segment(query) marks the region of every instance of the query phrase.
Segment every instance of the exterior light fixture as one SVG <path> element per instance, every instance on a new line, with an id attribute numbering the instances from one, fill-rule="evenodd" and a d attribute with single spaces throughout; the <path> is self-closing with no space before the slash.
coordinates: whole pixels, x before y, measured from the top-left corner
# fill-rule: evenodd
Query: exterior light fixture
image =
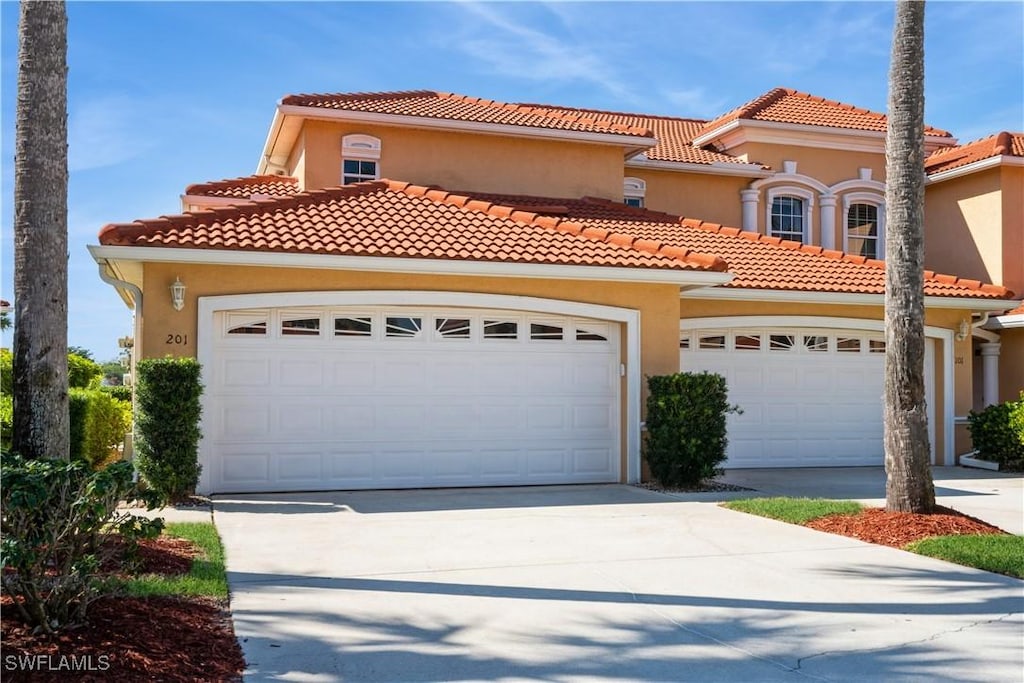
<path id="1" fill-rule="evenodd" d="M 964 341 L 969 335 L 970 331 L 970 327 L 968 321 L 964 319 L 960 321 L 957 333 L 956 333 L 955 337 L 957 341 Z"/>
<path id="2" fill-rule="evenodd" d="M 175 282 L 170 286 L 172 305 L 176 311 L 181 311 L 184 306 L 184 298 L 186 287 L 177 276 Z"/>

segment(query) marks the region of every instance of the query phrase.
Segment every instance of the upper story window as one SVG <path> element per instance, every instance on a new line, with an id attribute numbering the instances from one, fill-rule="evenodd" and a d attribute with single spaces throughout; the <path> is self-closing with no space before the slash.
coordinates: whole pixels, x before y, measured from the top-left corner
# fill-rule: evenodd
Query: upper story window
<path id="1" fill-rule="evenodd" d="M 377 180 L 380 176 L 379 162 L 381 153 L 381 141 L 376 137 L 360 134 L 352 134 L 343 136 L 342 145 L 342 184 L 350 184 L 370 180 Z"/>
<path id="2" fill-rule="evenodd" d="M 773 198 L 770 209 L 768 234 L 774 237 L 804 243 L 805 239 L 806 216 L 805 201 L 801 198 L 788 195 L 781 195 Z"/>
<path id="3" fill-rule="evenodd" d="M 633 177 L 624 177 L 623 187 L 624 203 L 627 205 L 641 208 L 645 206 L 646 183 L 644 180 Z"/>
<path id="4" fill-rule="evenodd" d="M 880 258 L 879 247 L 879 233 L 878 206 L 871 204 L 855 203 L 850 205 L 846 213 L 846 251 L 852 254 L 864 256 L 873 259 Z"/>

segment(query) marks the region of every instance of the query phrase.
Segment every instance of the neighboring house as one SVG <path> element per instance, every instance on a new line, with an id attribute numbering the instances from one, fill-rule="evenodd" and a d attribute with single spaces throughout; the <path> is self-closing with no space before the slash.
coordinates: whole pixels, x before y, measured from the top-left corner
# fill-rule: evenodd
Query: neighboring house
<path id="1" fill-rule="evenodd" d="M 136 307 L 136 351 L 143 357 L 195 354 L 204 366 L 202 492 L 637 481 L 639 477 L 644 377 L 687 369 L 721 372 L 743 414 L 730 417 L 728 467 L 873 465 L 882 463 L 884 172 L 884 116 L 780 88 L 712 122 L 495 102 L 431 91 L 286 97 L 279 105 L 255 176 L 188 186 L 182 198 L 184 214 L 104 227 L 92 252 L 105 279 Z M 934 463 L 951 465 L 970 445 L 956 423 L 974 405 L 973 336 L 995 334 L 980 327 L 1020 303 L 1006 287 L 929 271 L 926 275 L 926 379 Z M 956 144 L 946 132 L 928 128 L 927 145 L 934 155 Z"/>

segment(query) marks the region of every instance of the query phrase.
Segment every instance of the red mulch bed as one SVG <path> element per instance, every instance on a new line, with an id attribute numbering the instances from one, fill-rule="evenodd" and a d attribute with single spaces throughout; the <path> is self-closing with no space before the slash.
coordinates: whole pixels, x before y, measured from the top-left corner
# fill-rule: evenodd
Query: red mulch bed
<path id="1" fill-rule="evenodd" d="M 868 508 L 855 515 L 831 515 L 813 520 L 805 524 L 810 528 L 855 538 L 872 543 L 900 548 L 912 542 L 932 536 L 975 534 L 1006 534 L 1003 530 L 949 508 L 937 507 L 935 514 L 888 512 L 881 508 Z"/>
<path id="2" fill-rule="evenodd" d="M 36 635 L 22 622 L 9 595 L 2 596 L 3 618 L 0 626 L 3 648 L 2 676 L 4 683 L 20 681 L 160 682 L 177 683 L 240 681 L 245 664 L 225 603 L 210 598 L 148 598 L 102 597 L 90 606 L 87 625 L 51 636 Z M 162 536 L 155 540 L 142 542 L 140 573 L 185 574 L 198 550 L 188 541 Z M 33 657 L 36 671 L 18 670 L 17 660 L 10 657 Z M 118 567 L 108 567 L 112 573 L 121 573 Z M 75 665 L 92 670 L 73 670 Z"/>

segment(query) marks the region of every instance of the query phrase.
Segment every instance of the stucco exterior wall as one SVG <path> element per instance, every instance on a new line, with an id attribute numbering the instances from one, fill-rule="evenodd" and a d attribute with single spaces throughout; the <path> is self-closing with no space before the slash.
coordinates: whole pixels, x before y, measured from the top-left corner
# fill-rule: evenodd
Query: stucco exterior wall
<path id="1" fill-rule="evenodd" d="M 940 272 L 1002 285 L 1004 274 L 1002 207 L 1000 169 L 992 169 L 965 176 L 927 185 L 925 200 L 925 268 Z"/>
<path id="2" fill-rule="evenodd" d="M 1002 261 L 1002 284 L 1012 290 L 1020 297 L 1024 297 L 1024 167 L 1015 167 L 1003 166 L 1001 170 L 1001 192 L 1002 200 L 1001 215 L 1003 228 Z"/>
<path id="3" fill-rule="evenodd" d="M 507 137 L 325 121 L 306 121 L 303 130 L 305 145 L 305 169 L 300 181 L 307 190 L 335 186 L 341 183 L 342 136 L 357 133 L 378 137 L 381 141 L 380 173 L 382 177 L 424 185 L 437 185 L 446 189 L 556 197 L 594 196 L 621 201 L 624 151 L 620 148 L 604 145 Z"/>
<path id="4" fill-rule="evenodd" d="M 781 145 L 761 143 L 746 143 L 729 150 L 729 153 L 738 156 L 749 162 L 769 165 L 774 170 L 782 172 L 784 161 L 797 161 L 797 173 L 813 177 L 827 185 L 832 185 L 838 182 L 859 177 L 859 168 L 872 168 L 872 179 L 885 182 L 885 161 L 883 153 L 846 151 L 789 145 Z"/>
<path id="5" fill-rule="evenodd" d="M 1016 400 L 1024 389 L 1024 328 L 1015 328 L 1000 331 L 1000 378 L 999 395 L 1000 401 Z"/>
<path id="6" fill-rule="evenodd" d="M 694 218 L 740 228 L 742 219 L 740 190 L 748 186 L 750 179 L 730 176 L 650 170 L 627 167 L 623 170 L 624 177 L 637 177 L 647 182 L 645 207 L 652 210 L 665 212 L 670 214 Z"/>

